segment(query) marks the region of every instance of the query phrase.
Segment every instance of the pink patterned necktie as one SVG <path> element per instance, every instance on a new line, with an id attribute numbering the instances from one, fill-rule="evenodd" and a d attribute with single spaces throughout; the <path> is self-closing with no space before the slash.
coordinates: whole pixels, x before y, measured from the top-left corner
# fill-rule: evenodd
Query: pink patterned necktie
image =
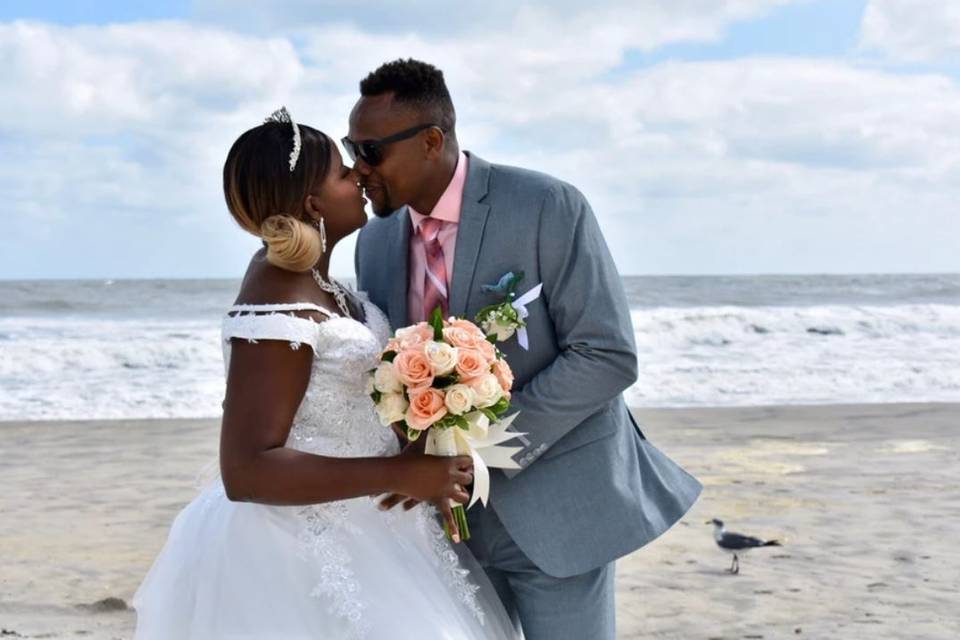
<path id="1" fill-rule="evenodd" d="M 443 317 L 447 318 L 449 310 L 447 287 L 447 274 L 445 258 L 439 238 L 439 233 L 443 225 L 443 221 L 427 216 L 421 223 L 419 232 L 422 240 L 426 256 L 426 265 L 423 292 L 423 316 L 425 320 L 429 320 L 434 309 L 438 306 L 442 307 Z"/>

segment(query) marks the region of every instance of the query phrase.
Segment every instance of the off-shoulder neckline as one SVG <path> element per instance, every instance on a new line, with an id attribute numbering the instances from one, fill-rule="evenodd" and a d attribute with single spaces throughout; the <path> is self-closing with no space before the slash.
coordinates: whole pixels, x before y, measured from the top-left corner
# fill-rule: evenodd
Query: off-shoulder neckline
<path id="1" fill-rule="evenodd" d="M 230 318 L 229 314 L 233 312 L 243 313 L 244 312 L 263 312 L 272 311 L 276 312 L 289 311 L 317 311 L 332 318 L 347 317 L 319 306 L 313 303 L 300 302 L 296 303 L 256 304 L 244 304 L 232 305 L 229 309 L 227 313 Z"/>

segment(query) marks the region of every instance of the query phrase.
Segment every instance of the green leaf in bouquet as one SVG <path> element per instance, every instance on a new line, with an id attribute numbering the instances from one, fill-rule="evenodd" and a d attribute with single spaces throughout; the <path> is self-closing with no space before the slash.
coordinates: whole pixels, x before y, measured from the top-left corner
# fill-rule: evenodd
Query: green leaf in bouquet
<path id="1" fill-rule="evenodd" d="M 440 389 L 445 388 L 457 383 L 459 379 L 455 373 L 434 378 L 434 387 Z"/>
<path id="2" fill-rule="evenodd" d="M 422 434 L 422 430 L 413 429 L 408 426 L 404 420 L 403 426 L 409 442 L 414 442 L 419 439 L 420 435 Z"/>
<path id="3" fill-rule="evenodd" d="M 391 350 L 384 352 L 381 356 L 381 360 L 385 362 L 393 362 L 397 355 L 396 351 Z"/>
<path id="4" fill-rule="evenodd" d="M 377 404 L 379 403 L 382 397 L 382 393 L 378 390 L 374 390 L 370 395 L 374 403 Z"/>
<path id="5" fill-rule="evenodd" d="M 498 418 L 497 414 L 490 408 L 484 408 L 479 410 L 490 420 L 491 423 L 497 422 Z"/>
<path id="6" fill-rule="evenodd" d="M 489 408 L 492 411 L 496 414 L 499 415 L 507 411 L 510 407 L 510 401 L 506 397 L 502 397 L 498 402 Z"/>
<path id="7" fill-rule="evenodd" d="M 438 341 L 442 340 L 443 334 L 443 317 L 441 307 L 438 306 L 432 311 L 430 323 L 434 330 L 434 340 Z"/>
<path id="8" fill-rule="evenodd" d="M 447 415 L 435 423 L 434 423 L 433 427 L 441 429 L 447 429 L 452 428 L 458 425 L 458 419 L 461 416 L 456 416 L 452 414 L 447 414 Z"/>
<path id="9" fill-rule="evenodd" d="M 463 430 L 468 431 L 470 427 L 467 419 L 463 416 L 454 416 L 454 422 L 455 426 Z"/>
<path id="10" fill-rule="evenodd" d="M 494 344 L 494 345 L 498 342 L 496 334 L 490 334 L 486 336 L 486 340 L 492 344 Z"/>

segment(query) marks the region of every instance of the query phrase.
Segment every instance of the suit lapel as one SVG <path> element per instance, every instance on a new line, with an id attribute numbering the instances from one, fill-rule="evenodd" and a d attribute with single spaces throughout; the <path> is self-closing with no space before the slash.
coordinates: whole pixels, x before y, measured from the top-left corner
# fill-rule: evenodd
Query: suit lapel
<path id="1" fill-rule="evenodd" d="M 393 223 L 393 228 L 390 233 L 385 264 L 393 276 L 389 278 L 390 286 L 388 297 L 388 315 L 394 329 L 409 325 L 408 308 L 408 300 L 409 242 L 411 225 L 407 208 L 405 207 L 392 217 Z"/>
<path id="2" fill-rule="evenodd" d="M 480 201 L 487 195 L 490 169 L 490 165 L 479 157 L 466 152 L 469 158 L 468 173 L 465 183 L 461 214 L 456 241 L 449 310 L 452 315 L 462 316 L 466 313 L 482 242 L 484 230 L 490 207 Z"/>

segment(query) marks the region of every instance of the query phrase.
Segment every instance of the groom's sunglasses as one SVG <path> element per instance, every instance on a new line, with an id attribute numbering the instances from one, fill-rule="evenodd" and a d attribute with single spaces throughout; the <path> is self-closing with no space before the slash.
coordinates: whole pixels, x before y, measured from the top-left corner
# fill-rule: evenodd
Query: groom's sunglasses
<path id="1" fill-rule="evenodd" d="M 375 166 L 383 162 L 383 147 L 388 144 L 411 138 L 423 130 L 436 127 L 445 132 L 439 125 L 430 123 L 416 126 L 378 140 L 367 140 L 356 142 L 345 136 L 340 140 L 352 161 L 363 160 L 368 166 Z"/>

